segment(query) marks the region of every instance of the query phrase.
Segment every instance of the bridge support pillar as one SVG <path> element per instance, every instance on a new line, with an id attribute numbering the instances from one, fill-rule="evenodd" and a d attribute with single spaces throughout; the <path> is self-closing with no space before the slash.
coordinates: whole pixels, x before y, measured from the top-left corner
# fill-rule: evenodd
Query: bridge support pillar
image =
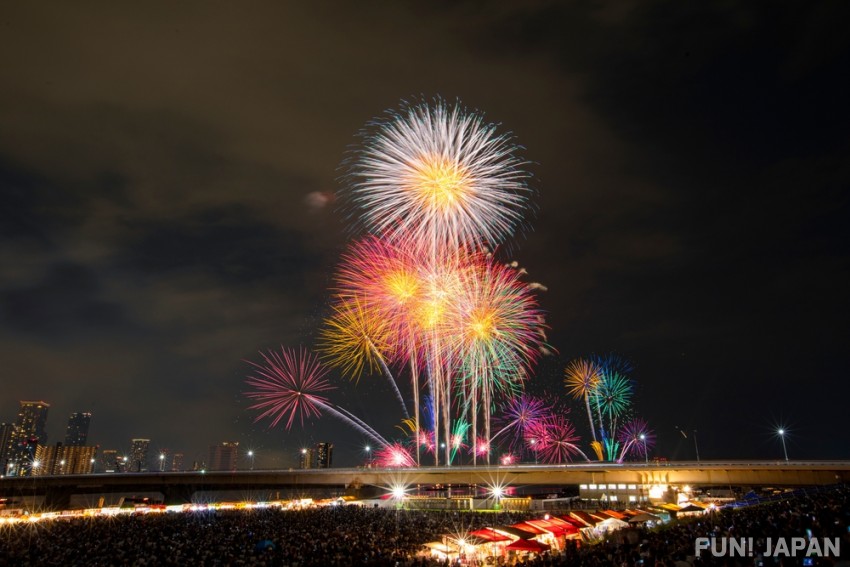
<path id="1" fill-rule="evenodd" d="M 70 504 L 72 493 L 72 489 L 64 487 L 59 486 L 55 487 L 51 487 L 46 490 L 43 505 L 46 510 L 56 511 L 67 510 L 70 508 Z"/>
<path id="2" fill-rule="evenodd" d="M 188 485 L 163 485 L 160 490 L 163 495 L 163 503 L 167 505 L 172 505 L 187 504 L 192 502 L 192 497 L 195 491 L 195 487 Z"/>

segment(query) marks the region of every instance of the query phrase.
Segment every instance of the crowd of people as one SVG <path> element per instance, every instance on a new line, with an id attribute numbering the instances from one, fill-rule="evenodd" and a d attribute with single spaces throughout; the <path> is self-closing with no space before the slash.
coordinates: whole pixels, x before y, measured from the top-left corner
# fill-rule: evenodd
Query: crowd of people
<path id="1" fill-rule="evenodd" d="M 440 541 L 445 534 L 467 533 L 486 526 L 511 524 L 536 516 L 525 513 L 482 513 L 447 511 L 419 511 L 351 506 L 333 506 L 290 511 L 277 509 L 229 510 L 81 518 L 7 526 L 0 530 L 0 566 L 49 565 L 75 566 L 242 565 L 286 566 L 290 567 L 371 565 L 423 567 L 442 564 L 422 554 L 424 542 Z M 677 567 L 711 565 L 801 565 L 800 557 L 787 561 L 758 555 L 765 538 L 800 537 L 810 534 L 813 538 L 841 538 L 841 556 L 850 557 L 850 490 L 844 487 L 827 492 L 738 510 L 724 510 L 650 530 L 631 528 L 614 533 L 606 542 L 591 545 L 568 542 L 564 550 L 521 559 L 523 564 L 539 566 L 577 565 L 639 567 Z M 756 541 L 754 557 L 713 557 L 709 552 L 695 558 L 695 540 L 700 537 L 754 537 Z M 835 565 L 840 559 L 814 559 L 813 565 Z"/>

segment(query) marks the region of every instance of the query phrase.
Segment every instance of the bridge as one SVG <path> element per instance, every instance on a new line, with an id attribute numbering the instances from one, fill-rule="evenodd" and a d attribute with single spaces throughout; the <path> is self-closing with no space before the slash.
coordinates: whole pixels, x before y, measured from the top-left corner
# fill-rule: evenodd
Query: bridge
<path id="1" fill-rule="evenodd" d="M 43 497 L 44 508 L 66 509 L 72 495 L 160 493 L 167 504 L 189 503 L 197 492 L 239 491 L 246 494 L 268 491 L 298 492 L 319 489 L 331 489 L 360 496 L 374 493 L 392 486 L 443 486 L 496 485 L 522 487 L 620 483 L 643 485 L 688 485 L 698 487 L 725 486 L 759 486 L 790 487 L 828 485 L 850 481 L 850 461 L 702 461 L 696 462 L 642 463 L 595 462 L 559 465 L 539 464 L 398 468 L 363 468 L 263 470 L 227 472 L 121 473 L 0 478 L 0 498 L 24 498 Z"/>

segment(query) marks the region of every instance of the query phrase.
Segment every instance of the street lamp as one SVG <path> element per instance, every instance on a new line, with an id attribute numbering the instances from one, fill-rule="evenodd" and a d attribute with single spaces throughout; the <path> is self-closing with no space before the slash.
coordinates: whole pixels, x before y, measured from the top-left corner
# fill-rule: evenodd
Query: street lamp
<path id="1" fill-rule="evenodd" d="M 777 432 L 780 437 L 783 449 L 784 457 L 786 462 L 790 461 L 789 460 L 785 441 L 785 435 L 786 431 L 782 428 L 781 428 L 777 430 Z"/>
<path id="2" fill-rule="evenodd" d="M 643 443 L 645 456 L 645 463 L 648 464 L 648 454 L 646 440 L 646 436 L 644 433 L 640 433 L 640 438 Z"/>
<path id="3" fill-rule="evenodd" d="M 248 450 L 247 454 L 250 460 L 250 470 L 254 470 L 254 454 L 253 450 Z"/>
<path id="4" fill-rule="evenodd" d="M 164 453 L 160 453 L 159 458 L 160 463 L 159 467 L 159 471 L 162 472 L 164 471 L 164 463 L 165 457 L 166 457 Z"/>
<path id="5" fill-rule="evenodd" d="M 367 460 L 367 467 L 371 467 L 371 448 L 368 444 L 364 447 L 367 457 L 366 462 Z"/>

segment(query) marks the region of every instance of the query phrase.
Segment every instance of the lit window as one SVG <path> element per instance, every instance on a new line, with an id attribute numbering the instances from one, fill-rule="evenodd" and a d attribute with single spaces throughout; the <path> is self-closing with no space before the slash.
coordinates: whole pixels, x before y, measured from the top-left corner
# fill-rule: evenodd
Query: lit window
<path id="1" fill-rule="evenodd" d="M 588 489 L 588 485 L 587 484 L 584 484 L 580 485 L 580 487 L 581 490 L 586 490 Z"/>
<path id="2" fill-rule="evenodd" d="M 631 495 L 630 497 L 629 495 L 629 502 L 635 502 L 637 501 L 637 497 L 635 495 Z"/>
<path id="3" fill-rule="evenodd" d="M 617 487 L 618 490 L 625 490 L 626 488 L 626 484 L 618 484 Z"/>
<path id="4" fill-rule="evenodd" d="M 629 490 L 635 490 L 637 489 L 637 485 L 633 484 L 629 484 L 628 487 Z"/>
<path id="5" fill-rule="evenodd" d="M 589 487 L 590 490 L 597 490 L 597 488 L 598 488 L 596 484 L 590 484 Z"/>

